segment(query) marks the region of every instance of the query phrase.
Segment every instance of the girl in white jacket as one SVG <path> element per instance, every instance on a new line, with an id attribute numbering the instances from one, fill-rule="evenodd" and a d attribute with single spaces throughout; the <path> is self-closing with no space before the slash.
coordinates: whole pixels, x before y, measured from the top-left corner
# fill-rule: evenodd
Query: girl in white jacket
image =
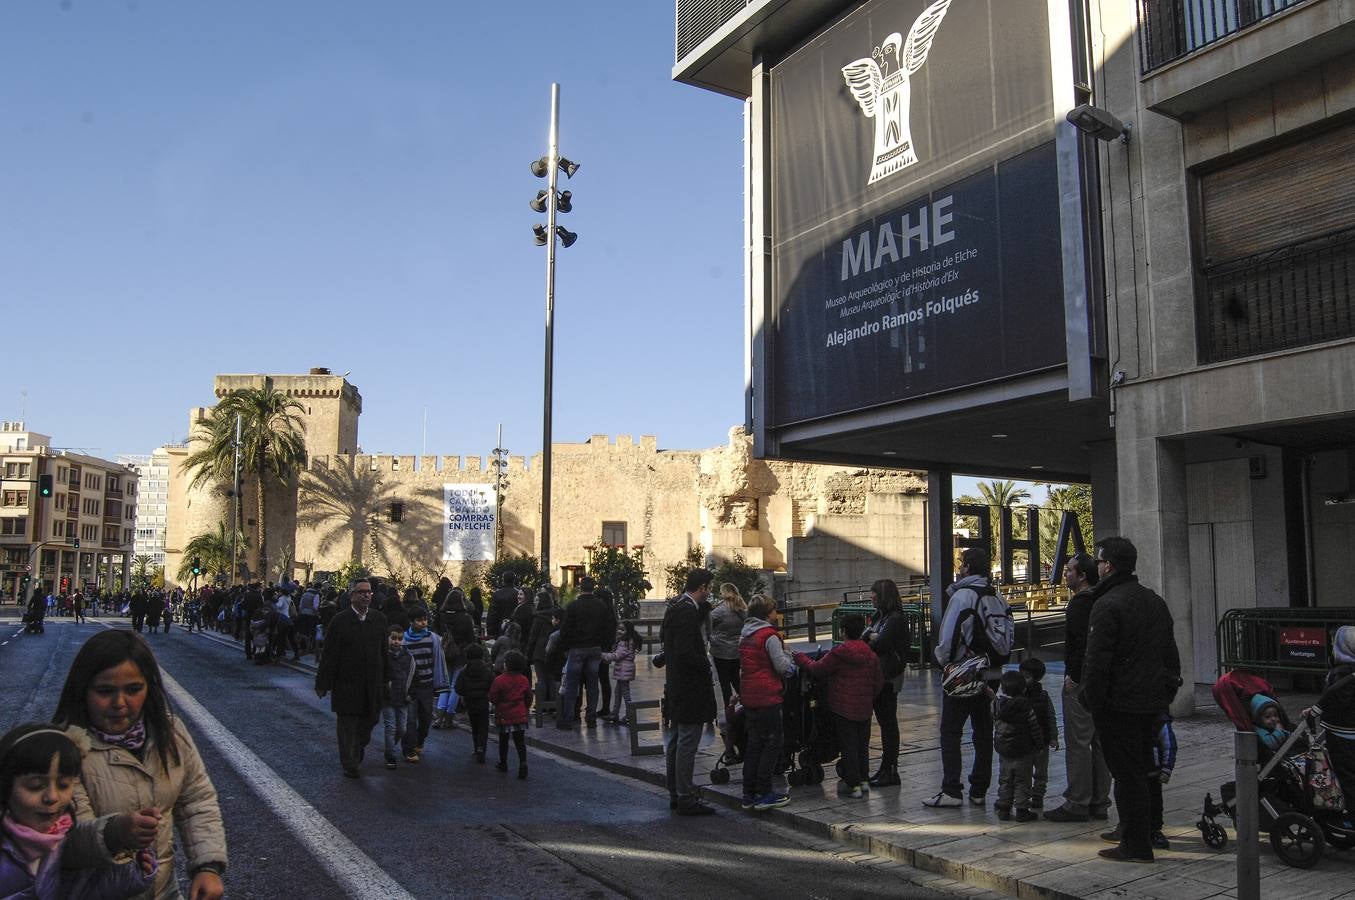
<path id="1" fill-rule="evenodd" d="M 610 714 L 605 714 L 601 717 L 607 722 L 620 723 L 623 699 L 629 709 L 630 699 L 630 686 L 636 675 L 635 656 L 643 644 L 632 623 L 626 622 L 618 626 L 616 635 L 617 639 L 613 651 L 602 654 L 602 660 L 612 664 L 612 674 L 616 683 L 613 693 L 613 708 Z"/>

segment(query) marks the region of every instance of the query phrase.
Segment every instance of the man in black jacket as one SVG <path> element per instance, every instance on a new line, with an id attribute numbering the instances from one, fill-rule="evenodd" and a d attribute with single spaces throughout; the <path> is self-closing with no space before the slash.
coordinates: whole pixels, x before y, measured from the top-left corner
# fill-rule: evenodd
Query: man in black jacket
<path id="1" fill-rule="evenodd" d="M 587 697 L 586 725 L 590 728 L 596 727 L 599 713 L 599 668 L 603 649 L 610 649 L 614 641 L 617 624 L 615 613 L 610 603 L 593 593 L 595 585 L 592 579 L 585 577 L 581 583 L 582 592 L 565 608 L 560 627 L 559 644 L 567 655 L 564 679 L 561 689 L 557 726 L 562 729 L 572 728 L 575 704 L 582 677 Z"/>
<path id="2" fill-rule="evenodd" d="M 486 635 L 490 640 L 498 637 L 504 622 L 510 615 L 516 606 L 518 599 L 518 593 L 515 576 L 511 573 L 503 573 L 500 586 L 491 596 L 488 612 Z"/>
<path id="3" fill-rule="evenodd" d="M 1092 589 L 1098 584 L 1097 562 L 1086 553 L 1077 553 L 1067 563 L 1064 570 L 1064 583 L 1074 593 L 1067 605 L 1065 621 L 1065 674 L 1062 697 L 1067 783 L 1063 805 L 1044 814 L 1047 820 L 1062 822 L 1084 822 L 1092 818 L 1106 820 L 1109 803 L 1110 778 L 1092 716 L 1077 699 L 1083 677 L 1083 665 L 1092 611 L 1096 599 Z"/>
<path id="4" fill-rule="evenodd" d="M 716 704 L 711 669 L 701 629 L 711 608 L 708 598 L 713 575 L 708 569 L 698 568 L 688 572 L 684 593 L 667 608 L 661 628 L 666 677 L 664 693 L 667 716 L 672 722 L 666 749 L 666 774 L 670 797 L 670 807 L 682 815 L 703 815 L 713 813 L 714 809 L 700 801 L 692 782 L 695 757 L 705 724 L 716 719 Z"/>
<path id="5" fill-rule="evenodd" d="M 1120 820 L 1118 846 L 1101 851 L 1101 857 L 1119 861 L 1152 862 L 1153 855 L 1147 775 L 1153 768 L 1152 750 L 1159 717 L 1167 709 L 1181 684 L 1179 653 L 1175 642 L 1173 619 L 1164 599 L 1140 584 L 1134 574 L 1138 551 L 1128 539 L 1113 536 L 1098 542 L 1096 562 L 1100 579 L 1093 591 L 1094 602 L 1083 669 L 1081 699 L 1092 714 L 1107 765 L 1114 780 L 1114 797 Z"/>
<path id="6" fill-rule="evenodd" d="M 373 728 L 380 716 L 384 700 L 383 690 L 387 669 L 387 624 L 383 615 L 372 607 L 372 585 L 364 580 L 353 583 L 351 594 L 351 607 L 336 614 L 327 629 L 323 652 L 316 675 L 315 691 L 321 697 L 332 691 L 331 708 L 336 713 L 339 756 L 344 777 L 359 778 L 358 769 Z"/>

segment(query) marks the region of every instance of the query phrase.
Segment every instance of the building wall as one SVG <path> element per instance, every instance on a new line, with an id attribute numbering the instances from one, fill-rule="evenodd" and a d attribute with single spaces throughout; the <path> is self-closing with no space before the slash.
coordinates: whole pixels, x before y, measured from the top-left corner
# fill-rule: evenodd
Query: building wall
<path id="1" fill-rule="evenodd" d="M 1200 364 L 1196 300 L 1204 279 L 1195 230 L 1194 192 L 1202 172 L 1283 141 L 1303 141 L 1309 130 L 1355 111 L 1355 53 L 1324 60 L 1318 52 L 1307 67 L 1288 59 L 1272 78 L 1251 64 L 1255 54 L 1316 39 L 1339 4 L 1316 0 L 1204 49 L 1145 78 L 1139 73 L 1135 5 L 1103 0 L 1091 5 L 1096 104 L 1134 125 L 1130 143 L 1099 144 L 1111 370 L 1125 373 L 1115 392 L 1117 530 L 1139 544 L 1139 577 L 1164 595 L 1173 611 L 1188 682 L 1214 679 L 1214 626 L 1225 609 L 1258 605 L 1285 606 L 1304 601 L 1291 591 L 1291 570 L 1303 564 L 1287 546 L 1286 517 L 1302 501 L 1297 491 L 1285 488 L 1283 442 L 1301 445 L 1300 429 L 1315 421 L 1349 420 L 1355 410 L 1355 341 L 1340 340 L 1207 365 Z M 1316 553 L 1337 568 L 1349 553 L 1334 531 L 1323 534 L 1322 513 L 1315 518 Z M 1191 79 L 1198 90 L 1189 113 L 1174 109 L 1172 98 Z M 1256 456 L 1266 460 L 1264 476 L 1250 476 L 1247 459 Z M 1295 184 L 1295 216 L 1301 216 L 1303 185 Z M 1248 437 L 1264 429 L 1276 444 Z M 1183 695 L 1178 712 L 1191 706 Z"/>

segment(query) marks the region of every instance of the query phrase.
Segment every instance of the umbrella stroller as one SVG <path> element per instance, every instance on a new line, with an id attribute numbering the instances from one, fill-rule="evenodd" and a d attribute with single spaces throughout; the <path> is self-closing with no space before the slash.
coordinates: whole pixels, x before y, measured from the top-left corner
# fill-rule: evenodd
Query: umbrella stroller
<path id="1" fill-rule="evenodd" d="M 1261 746 L 1258 776 L 1259 830 L 1267 832 L 1276 855 L 1289 866 L 1309 869 L 1319 861 L 1327 845 L 1340 849 L 1355 848 L 1355 831 L 1348 817 L 1349 797 L 1343 802 L 1327 761 L 1322 724 L 1306 711 L 1295 725 L 1281 708 L 1282 721 L 1291 734 L 1273 754 Z M 1221 677 L 1212 688 L 1215 699 L 1238 730 L 1251 731 L 1250 700 L 1256 693 L 1274 696 L 1271 686 L 1264 679 L 1243 671 L 1233 671 Z M 1222 814 L 1237 822 L 1236 782 L 1227 782 L 1221 786 L 1218 803 L 1207 793 L 1198 827 L 1206 844 L 1217 850 L 1227 844 L 1227 832 L 1214 820 Z"/>

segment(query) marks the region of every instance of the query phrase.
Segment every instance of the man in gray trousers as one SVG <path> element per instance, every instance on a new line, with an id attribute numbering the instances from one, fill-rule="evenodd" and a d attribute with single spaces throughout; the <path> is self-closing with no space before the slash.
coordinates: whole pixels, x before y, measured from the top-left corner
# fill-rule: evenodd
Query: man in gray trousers
<path id="1" fill-rule="evenodd" d="M 1086 822 L 1091 818 L 1107 820 L 1111 780 L 1094 727 L 1092 713 L 1076 698 L 1080 683 L 1094 599 L 1092 589 L 1098 582 L 1096 561 L 1086 553 L 1078 553 L 1068 561 L 1064 570 L 1064 582 L 1074 593 L 1067 606 L 1065 641 L 1065 674 L 1062 697 L 1066 751 L 1065 758 L 1068 785 L 1062 805 L 1045 813 L 1045 819 L 1058 822 Z"/>
<path id="2" fill-rule="evenodd" d="M 701 801 L 693 784 L 694 761 L 706 723 L 713 721 L 717 713 L 711 667 L 706 652 L 702 629 L 711 608 L 708 598 L 713 575 L 708 569 L 698 568 L 689 572 L 683 594 L 670 604 L 665 614 L 660 633 L 666 665 L 665 696 L 667 717 L 671 722 L 666 750 L 667 784 L 670 794 L 670 807 L 680 815 L 698 816 L 714 813 L 715 809 Z"/>

